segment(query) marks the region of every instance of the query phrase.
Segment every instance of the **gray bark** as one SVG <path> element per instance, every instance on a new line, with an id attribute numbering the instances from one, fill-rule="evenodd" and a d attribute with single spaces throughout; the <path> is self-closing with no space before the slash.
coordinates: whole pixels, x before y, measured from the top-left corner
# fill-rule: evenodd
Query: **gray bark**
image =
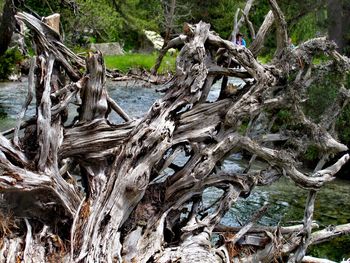
<path id="1" fill-rule="evenodd" d="M 1 201 L 8 204 L 9 214 L 2 212 L 3 241 L 0 245 L 1 261 L 14 262 L 18 256 L 26 262 L 64 261 L 69 262 L 226 262 L 238 260 L 244 262 L 272 261 L 276 256 L 286 257 L 299 250 L 302 256 L 307 246 L 350 232 L 349 224 L 312 232 L 314 225 L 312 221 L 314 193 L 326 185 L 349 159 L 348 153 L 328 167 L 317 166 L 314 173 L 307 173 L 299 160 L 307 145 L 317 145 L 322 155 L 326 156 L 347 150 L 346 146 L 337 141 L 329 124 L 336 119 L 331 113 L 338 115 L 348 102 L 348 93 L 340 92 L 335 104 L 325 111 L 319 124 L 306 117 L 300 105 L 307 97 L 307 90 L 320 73 L 317 67 L 305 69 L 303 65 L 310 65 L 313 56 L 323 53 L 328 56 L 334 67 L 323 65 L 322 70 L 340 69 L 339 74 L 350 68 L 350 59 L 339 54 L 334 43 L 324 38 L 312 39 L 291 50 L 281 43 L 279 59 L 266 66 L 255 59 L 257 54 L 221 38 L 209 30 L 211 26 L 203 22 L 186 26 L 184 34 L 168 43 L 184 43 L 177 60 L 176 76 L 162 98 L 155 102 L 143 118 L 133 120 L 109 97 L 105 87 L 105 69 L 101 53 L 91 53 L 84 62 L 61 43 L 59 35 L 47 25 L 26 13 L 19 13 L 16 18 L 26 23 L 33 33 L 37 53 L 35 91 L 37 99 L 37 111 L 34 123 L 17 125 L 14 141 L 0 135 L 0 185 Z M 220 221 L 234 203 L 248 196 L 255 186 L 272 184 L 284 176 L 290 178 L 292 182 L 311 191 L 310 200 L 306 203 L 304 225 L 264 228 L 253 223 L 262 215 L 257 215 L 242 228 L 234 229 L 221 225 Z M 224 76 L 236 76 L 246 81 L 246 85 L 234 94 L 228 94 L 211 103 L 206 101 L 213 82 Z M 233 173 L 217 168 L 231 152 L 248 151 L 254 157 L 244 171 Z M 269 132 L 277 111 L 288 107 L 292 112 L 293 120 L 303 128 L 302 132 L 282 129 L 276 134 Z M 81 97 L 75 123 L 68 127 L 64 126 L 65 109 L 79 93 Z M 202 207 L 203 192 L 210 187 L 221 189 L 221 196 L 210 207 Z M 106 120 L 111 110 L 115 110 L 126 121 L 121 124 L 111 124 Z M 255 171 L 250 168 L 256 157 L 266 163 L 266 169 Z M 226 242 L 212 244 L 212 232 L 223 232 Z M 276 3 L 271 0 L 276 24 L 284 18 Z M 261 119 L 266 119 L 268 125 L 257 135 L 252 132 Z M 240 63 L 242 69 L 227 68 L 225 56 Z M 180 166 L 173 162 L 179 154 L 186 154 L 189 160 Z M 56 81 L 63 70 L 69 81 L 68 85 L 58 85 Z M 37 145 L 36 154 L 28 154 L 29 141 Z M 265 33 L 258 33 L 259 41 L 254 50 L 260 50 Z M 247 131 L 241 132 L 243 121 L 248 121 Z M 74 178 L 82 178 L 83 192 Z M 6 132 L 9 138 L 15 130 Z M 286 85 L 285 79 L 294 76 Z M 25 129 L 24 136 L 17 129 Z M 15 199 L 20 207 L 14 207 Z M 295 262 L 304 258 L 297 256 Z"/>

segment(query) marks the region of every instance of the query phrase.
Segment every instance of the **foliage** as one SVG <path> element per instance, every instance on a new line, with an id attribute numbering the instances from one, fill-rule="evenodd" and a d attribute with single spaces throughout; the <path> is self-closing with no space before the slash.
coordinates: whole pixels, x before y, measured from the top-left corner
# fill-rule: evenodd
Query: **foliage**
<path id="1" fill-rule="evenodd" d="M 86 44 L 83 42 L 100 42 L 117 41 L 120 37 L 119 32 L 122 26 L 123 21 L 120 15 L 109 5 L 108 1 L 102 0 L 94 1 L 88 0 L 86 1 L 78 1 L 79 5 L 79 10 L 78 19 L 75 19 L 73 23 L 74 30 L 71 37 L 73 42 L 77 41 L 75 42 L 82 44 Z"/>
<path id="2" fill-rule="evenodd" d="M 146 69 L 144 70 L 150 71 L 153 66 L 154 66 L 157 55 L 156 53 L 150 54 L 133 53 L 129 53 L 124 55 L 109 56 L 105 56 L 105 61 L 107 68 L 120 70 L 122 72 L 128 72 L 130 69 L 135 68 Z M 163 60 L 158 72 L 160 73 L 173 72 L 175 69 L 175 57 L 168 55 L 166 55 Z"/>
<path id="3" fill-rule="evenodd" d="M 6 80 L 13 71 L 15 70 L 17 64 L 18 65 L 23 59 L 23 57 L 17 47 L 12 48 L 8 49 L 4 55 L 0 57 L 0 80 Z"/>
<path id="4" fill-rule="evenodd" d="M 250 119 L 246 118 L 242 120 L 240 125 L 239 126 L 237 130 L 241 135 L 244 135 L 246 132 L 249 124 L 249 120 Z"/>
<path id="5" fill-rule="evenodd" d="M 292 31 L 290 36 L 292 39 L 293 43 L 297 43 L 305 41 L 305 40 L 313 38 L 322 34 L 321 31 L 322 30 L 318 27 L 318 23 L 316 19 L 316 15 L 315 13 L 311 13 L 306 15 L 297 23 L 297 26 L 292 27 Z"/>
<path id="6" fill-rule="evenodd" d="M 339 137 L 342 142 L 349 146 L 350 144 L 350 129 L 349 125 L 350 121 L 350 105 L 348 104 L 344 109 L 337 121 L 336 125 L 336 129 L 339 133 Z M 350 74 L 347 75 L 346 87 L 349 89 L 350 87 Z"/>
<path id="7" fill-rule="evenodd" d="M 349 246 L 350 242 L 350 237 L 348 236 L 343 236 L 335 239 L 330 242 L 325 243 L 323 244 L 319 244 L 316 246 L 311 246 L 308 250 L 308 254 L 312 255 L 316 257 L 325 258 L 330 258 L 338 262 L 341 262 L 345 257 L 345 259 L 350 258 Z"/>
<path id="8" fill-rule="evenodd" d="M 218 33 L 218 34 L 227 39 L 230 35 L 233 28 L 233 24 L 235 13 L 238 7 L 243 8 L 245 1 L 239 0 L 240 1 L 230 0 L 221 0 L 217 1 L 206 1 L 205 4 L 201 4 L 203 1 L 195 1 L 194 3 L 196 7 L 193 12 L 193 17 L 192 22 L 198 22 L 202 20 L 211 24 L 212 29 Z"/>
<path id="9" fill-rule="evenodd" d="M 319 148 L 315 145 L 312 144 L 308 146 L 306 151 L 304 155 L 304 158 L 309 161 L 313 161 L 318 159 L 319 157 L 319 152 L 320 152 Z"/>
<path id="10" fill-rule="evenodd" d="M 305 104 L 306 114 L 310 117 L 318 121 L 321 115 L 327 107 L 331 105 L 337 95 L 337 91 L 340 84 L 341 79 L 337 73 L 338 72 L 334 72 L 325 75 L 321 78 L 317 80 L 314 84 L 312 84 L 308 90 L 309 100 Z"/>
<path id="11" fill-rule="evenodd" d="M 66 42 L 71 45 L 88 45 L 91 41 L 102 42 L 108 42 L 117 41 L 121 42 L 126 50 L 142 47 L 144 29 L 156 31 L 162 34 L 165 30 L 164 3 L 168 1 L 151 0 L 147 1 L 135 0 L 94 0 L 59 1 L 49 0 L 45 1 L 33 0 L 26 0 L 24 10 L 42 16 L 46 16 L 55 12 L 60 13 L 62 21 L 62 28 L 66 35 Z M 184 22 L 196 23 L 201 20 L 211 24 L 212 29 L 224 38 L 228 38 L 232 30 L 235 13 L 238 7 L 244 8 L 245 0 L 214 0 L 204 1 L 196 0 L 192 1 L 176 0 L 176 14 L 174 22 L 173 34 L 181 33 Z M 325 5 L 322 5 L 322 0 L 295 0 L 292 5 L 288 0 L 281 0 L 279 4 L 284 12 L 289 26 L 289 32 L 295 44 L 308 38 L 327 32 L 327 16 Z M 250 18 L 256 29 L 260 26 L 270 8 L 267 1 L 255 1 L 250 14 Z M 275 45 L 275 35 L 272 30 L 265 44 L 265 54 L 273 53 Z M 241 30 L 249 46 L 251 40 L 244 22 Z"/>
<path id="12" fill-rule="evenodd" d="M 78 45 L 85 46 L 92 42 L 109 42 L 118 41 L 124 44 L 124 48 L 128 49 L 139 46 L 143 28 L 144 29 L 159 31 L 159 23 L 162 12 L 160 2 L 155 0 L 150 1 L 132 0 L 116 0 L 112 1 L 106 0 L 94 0 L 59 1 L 49 0 L 45 1 L 33 0 L 26 0 L 23 10 L 34 14 L 38 16 L 47 16 L 53 13 L 61 13 L 61 28 L 65 36 L 65 42 L 70 46 Z"/>
<path id="13" fill-rule="evenodd" d="M 288 123 L 289 125 L 292 118 L 291 119 L 291 114 L 289 110 L 287 109 L 282 109 L 278 111 L 276 115 L 276 118 L 271 129 L 272 132 L 278 132 L 280 128 L 285 128 Z"/>
<path id="14" fill-rule="evenodd" d="M 348 145 L 350 145 L 350 130 L 349 126 L 350 120 L 350 105 L 348 105 L 344 110 L 337 121 L 336 128 L 338 131 L 342 131 L 339 133 L 339 137 L 342 142 Z"/>

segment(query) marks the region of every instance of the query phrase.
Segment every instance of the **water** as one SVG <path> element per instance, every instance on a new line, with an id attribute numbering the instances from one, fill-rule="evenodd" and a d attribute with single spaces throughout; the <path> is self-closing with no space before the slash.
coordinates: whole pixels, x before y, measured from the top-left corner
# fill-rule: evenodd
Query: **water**
<path id="1" fill-rule="evenodd" d="M 25 99 L 27 92 L 27 86 L 28 84 L 26 80 L 22 82 L 0 82 L 0 130 L 3 131 L 10 128 L 14 127 L 17 116 L 21 109 L 23 103 Z M 27 116 L 33 116 L 35 113 L 35 108 L 32 104 L 28 109 Z"/>
<path id="2" fill-rule="evenodd" d="M 256 187 L 252 192 L 249 197 L 245 199 L 241 198 L 230 210 L 225 216 L 221 222 L 227 225 L 237 226 L 248 221 L 259 208 L 266 202 L 270 203 L 270 207 L 268 211 L 259 222 L 259 224 L 266 225 L 287 224 L 291 221 L 299 221 L 303 219 L 304 207 L 307 194 L 308 192 L 295 186 L 293 182 L 283 177 L 280 181 L 268 187 Z M 315 219 L 321 227 L 338 224 L 350 223 L 350 181 L 337 180 L 327 184 L 318 194 L 315 206 Z M 125 111 L 131 116 L 135 118 L 143 116 L 148 110 L 155 100 L 163 95 L 156 92 L 154 88 L 146 88 L 139 82 L 107 82 L 108 91 L 111 97 L 116 100 Z M 27 90 L 27 81 L 19 83 L 0 83 L 0 130 L 3 131 L 14 126 L 17 115 L 25 98 Z M 320 247 L 310 249 L 309 253 L 315 256 L 323 257 L 339 261 L 343 258 L 350 257 L 350 237 L 342 237 Z M 223 168 L 230 171 L 236 172 L 243 169 L 246 163 L 242 158 L 240 154 L 233 154 L 223 162 Z M 219 197 L 222 192 L 214 187 L 205 191 L 205 205 L 212 203 Z M 217 82 L 209 95 L 209 100 L 212 101 L 218 97 L 220 89 Z M 123 121 L 119 116 L 112 114 L 109 119 L 116 123 Z M 28 109 L 27 116 L 33 116 L 35 112 L 34 103 Z M 177 161 L 179 165 L 183 164 L 184 160 L 181 156 Z M 70 113 L 74 112 L 75 108 L 71 106 Z M 236 80 L 232 80 L 236 84 L 240 83 Z"/>

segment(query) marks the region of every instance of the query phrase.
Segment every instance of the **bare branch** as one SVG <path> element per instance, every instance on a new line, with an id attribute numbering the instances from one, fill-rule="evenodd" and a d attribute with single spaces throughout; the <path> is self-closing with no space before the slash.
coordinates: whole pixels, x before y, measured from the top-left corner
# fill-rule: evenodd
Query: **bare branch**
<path id="1" fill-rule="evenodd" d="M 275 53 L 275 57 L 278 58 L 281 54 L 282 50 L 285 49 L 288 45 L 288 40 L 287 25 L 284 16 L 277 3 L 276 0 L 269 0 L 270 5 L 275 19 L 275 23 L 277 28 L 277 48 Z"/>
<path id="2" fill-rule="evenodd" d="M 257 33 L 256 37 L 251 44 L 249 48 L 253 54 L 255 58 L 259 53 L 263 47 L 264 42 L 266 38 L 266 34 L 268 33 L 271 28 L 271 27 L 274 22 L 274 16 L 272 11 L 270 10 L 267 15 L 266 15 L 262 25 L 260 27 Z"/>
<path id="3" fill-rule="evenodd" d="M 241 26 L 245 19 L 244 16 L 248 16 L 248 14 L 253 4 L 254 0 L 247 0 L 247 2 L 245 6 L 243 11 L 241 12 L 244 14 L 238 21 L 238 17 L 240 10 L 241 9 L 237 9 L 235 16 L 233 31 L 232 31 L 230 40 L 234 43 L 236 43 L 236 35 L 239 31 Z"/>
<path id="4" fill-rule="evenodd" d="M 107 101 L 110 107 L 119 115 L 127 122 L 132 121 L 132 118 L 128 116 L 126 112 L 112 99 L 108 94 L 107 97 Z"/>
<path id="5" fill-rule="evenodd" d="M 267 210 L 268 208 L 268 204 L 265 204 L 264 206 L 259 209 L 249 221 L 246 225 L 245 225 L 235 234 L 233 238 L 224 240 L 227 242 L 231 242 L 230 243 L 231 246 L 236 244 L 236 242 L 244 236 L 251 228 L 264 214 Z"/>
<path id="6" fill-rule="evenodd" d="M 22 109 L 17 118 L 17 122 L 16 127 L 14 133 L 14 137 L 13 139 L 14 145 L 18 147 L 18 135 L 20 128 L 22 120 L 28 107 L 32 100 L 34 92 L 34 81 L 35 75 L 34 77 L 34 72 L 36 65 L 36 56 L 33 56 L 30 63 L 30 69 L 28 77 L 28 91 L 26 99 L 22 107 Z"/>
<path id="7" fill-rule="evenodd" d="M 342 224 L 344 225 L 330 226 L 325 229 L 312 233 L 311 238 L 311 244 L 316 244 L 324 242 L 329 240 L 335 237 L 343 235 L 348 234 L 350 233 L 350 224 Z"/>
<path id="8" fill-rule="evenodd" d="M 301 262 L 306 263 L 337 263 L 335 262 L 327 259 L 323 259 L 309 256 L 304 256 L 302 260 L 301 261 Z"/>
<path id="9" fill-rule="evenodd" d="M 253 41 L 256 37 L 255 31 L 254 27 L 252 23 L 249 19 L 248 14 L 247 14 L 243 12 L 242 11 L 243 18 L 244 16 L 245 21 L 248 26 L 251 36 L 251 37 Z"/>

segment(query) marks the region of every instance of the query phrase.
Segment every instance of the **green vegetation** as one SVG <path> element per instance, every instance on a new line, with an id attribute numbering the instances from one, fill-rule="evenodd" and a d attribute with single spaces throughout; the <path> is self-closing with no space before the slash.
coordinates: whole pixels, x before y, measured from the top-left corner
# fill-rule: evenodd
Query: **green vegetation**
<path id="1" fill-rule="evenodd" d="M 124 73 L 128 72 L 130 69 L 135 68 L 144 69 L 150 71 L 154 65 L 157 58 L 157 54 L 155 53 L 149 54 L 133 53 L 129 53 L 124 55 L 108 56 L 104 57 L 107 68 L 112 69 L 117 69 Z M 163 60 L 159 70 L 157 71 L 162 74 L 169 72 L 175 72 L 175 56 L 166 55 Z"/>
<path id="2" fill-rule="evenodd" d="M 263 56 L 258 56 L 258 61 L 263 64 L 266 64 L 270 62 L 272 58 L 272 53 L 268 53 L 270 54 L 266 54 Z"/>
<path id="3" fill-rule="evenodd" d="M 306 114 L 310 117 L 319 122 L 321 116 L 324 112 L 335 100 L 338 95 L 338 90 L 340 85 L 347 85 L 344 80 L 340 75 L 335 69 L 332 73 L 325 75 L 321 78 L 317 79 L 315 83 L 308 89 L 309 100 L 304 104 Z M 337 123 L 345 122 L 344 121 L 349 123 L 350 119 L 350 114 L 345 111 L 341 116 L 342 121 Z M 350 133 L 350 130 L 347 132 L 348 128 L 343 125 L 344 130 L 340 131 L 348 133 Z M 321 61 L 325 59 L 322 57 Z"/>
<path id="4" fill-rule="evenodd" d="M 0 80 L 6 80 L 9 76 L 9 75 L 15 71 L 16 67 L 23 59 L 23 57 L 18 48 L 9 48 L 3 56 L 0 56 Z"/>
<path id="5" fill-rule="evenodd" d="M 350 237 L 348 236 L 341 236 L 329 242 L 319 244 L 316 246 L 312 246 L 308 248 L 308 254 L 312 255 L 315 257 L 323 258 L 327 258 L 341 262 L 344 258 L 346 259 L 350 257 L 349 247 L 350 243 Z"/>
<path id="6" fill-rule="evenodd" d="M 304 155 L 304 158 L 309 161 L 313 161 L 318 159 L 319 157 L 319 150 L 317 146 L 313 144 L 312 144 L 308 146 L 306 151 Z"/>
<path id="7" fill-rule="evenodd" d="M 247 118 L 248 119 L 243 119 L 240 125 L 239 125 L 237 130 L 240 134 L 244 135 L 246 133 L 249 123 L 249 119 Z"/>
<path id="8" fill-rule="evenodd" d="M 348 104 L 343 110 L 342 114 L 340 116 L 337 121 L 336 125 L 336 129 L 339 133 L 339 137 L 342 142 L 349 146 L 350 144 L 350 128 L 349 124 L 350 122 L 350 105 Z M 348 74 L 347 77 L 346 84 L 346 88 L 349 89 L 350 89 L 350 74 Z"/>
<path id="9" fill-rule="evenodd" d="M 44 1 L 36 0 L 26 0 L 25 5 L 18 8 L 31 13 L 35 12 L 40 16 L 46 16 L 56 12 L 61 14 L 62 25 L 61 29 L 65 32 L 65 42 L 71 46 L 81 45 L 85 46 L 92 42 L 110 42 L 117 41 L 123 44 L 125 50 L 142 49 L 145 39 L 142 30 L 152 30 L 164 35 L 167 23 L 166 12 L 166 5 L 169 1 L 151 0 L 147 1 L 137 0 L 93 0 L 58 1 L 50 0 Z M 191 1 L 177 0 L 171 31 L 172 35 L 180 33 L 184 22 L 196 23 L 201 20 L 211 24 L 211 28 L 224 38 L 228 38 L 232 30 L 235 13 L 238 7 L 243 8 L 246 2 L 245 0 L 211 0 L 205 1 L 197 0 Z M 278 2 L 284 12 L 289 26 L 288 30 L 295 44 L 317 35 L 324 35 L 327 31 L 327 14 L 325 5 L 311 0 L 295 0 L 292 5 L 290 1 L 282 0 Z M 256 1 L 252 8 L 250 18 L 256 28 L 261 25 L 267 12 L 270 8 L 267 1 Z M 268 35 L 265 47 L 265 54 L 273 53 L 275 46 L 275 35 L 273 31 Z M 249 32 L 246 26 L 242 26 L 241 31 L 244 35 L 248 45 L 251 43 Z M 4 1 L 0 0 L 0 9 Z"/>
<path id="10" fill-rule="evenodd" d="M 292 120 L 291 116 L 291 112 L 287 109 L 282 109 L 278 111 L 276 115 L 276 119 L 274 122 L 273 126 L 271 127 L 271 131 L 274 132 L 278 132 L 280 128 L 286 128 L 286 126 L 291 124 L 291 120 Z"/>
<path id="11" fill-rule="evenodd" d="M 339 132 L 339 137 L 341 141 L 347 145 L 350 145 L 350 129 L 349 125 L 350 121 L 350 105 L 347 105 L 337 121 L 336 125 L 336 129 L 342 132 Z"/>

